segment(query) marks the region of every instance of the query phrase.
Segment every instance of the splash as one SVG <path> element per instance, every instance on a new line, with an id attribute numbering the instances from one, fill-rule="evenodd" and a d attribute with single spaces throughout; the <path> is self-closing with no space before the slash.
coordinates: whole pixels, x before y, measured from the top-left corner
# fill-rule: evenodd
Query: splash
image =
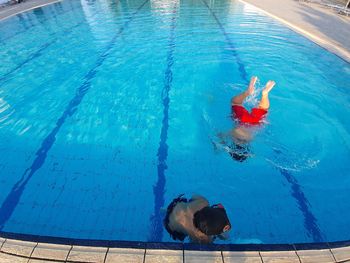
<path id="1" fill-rule="evenodd" d="M 285 147 L 284 148 L 278 147 L 273 147 L 272 149 L 274 154 L 273 158 L 265 158 L 266 161 L 275 167 L 279 169 L 296 172 L 300 172 L 306 170 L 315 169 L 321 161 L 319 160 L 310 158 L 310 154 L 306 153 L 301 153 L 297 151 L 294 151 Z"/>

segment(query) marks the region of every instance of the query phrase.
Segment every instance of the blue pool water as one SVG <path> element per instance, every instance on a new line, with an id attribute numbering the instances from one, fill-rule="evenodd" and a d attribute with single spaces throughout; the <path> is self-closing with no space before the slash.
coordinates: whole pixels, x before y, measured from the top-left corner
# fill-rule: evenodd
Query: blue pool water
<path id="1" fill-rule="evenodd" d="M 349 64 L 256 10 L 237 1 L 192 0 L 188 1 L 137 0 L 65 1 L 24 13 L 0 22 L 0 231 L 4 232 L 87 239 L 144 241 L 172 241 L 162 226 L 165 206 L 179 194 L 201 193 L 212 203 L 222 202 L 232 223 L 231 238 L 223 243 L 281 243 L 349 240 L 350 203 L 347 198 L 350 188 L 349 166 L 350 146 L 350 97 L 349 93 L 350 71 Z M 271 108 L 265 124 L 255 129 L 255 139 L 250 143 L 251 157 L 243 162 L 234 161 L 224 147 L 217 147 L 219 134 L 235 127 L 230 115 L 230 98 L 243 90 L 252 75 L 259 75 L 258 92 L 270 78 L 278 83 L 270 95 Z M 251 107 L 258 101 L 258 96 L 249 97 L 247 106 Z"/>

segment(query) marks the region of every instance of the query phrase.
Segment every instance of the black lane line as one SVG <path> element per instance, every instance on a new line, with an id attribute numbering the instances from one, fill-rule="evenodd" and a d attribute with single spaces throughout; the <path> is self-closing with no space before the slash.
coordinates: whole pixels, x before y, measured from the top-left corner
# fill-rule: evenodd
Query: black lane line
<path id="1" fill-rule="evenodd" d="M 5 82 L 9 79 L 8 76 L 20 69 L 23 66 L 35 59 L 43 55 L 43 51 L 60 39 L 57 37 L 52 40 L 40 46 L 39 49 L 31 54 L 24 60 L 15 67 L 1 76 L 0 77 L 0 83 L 3 84 L 1 82 Z M 50 36 L 55 36 L 56 34 L 63 35 L 71 33 L 71 31 L 80 26 L 83 25 L 86 19 L 85 20 L 85 16 L 82 21 L 75 25 L 66 29 L 61 32 L 54 32 L 49 35 Z M 91 16 L 94 17 L 100 13 L 100 11 L 97 12 Z M 114 5 L 118 3 L 117 2 L 112 4 Z"/>
<path id="2" fill-rule="evenodd" d="M 298 206 L 304 217 L 304 226 L 307 232 L 307 235 L 312 238 L 314 242 L 320 242 L 324 241 L 324 239 L 318 225 L 317 220 L 313 214 L 309 207 L 310 206 L 309 202 L 306 197 L 302 190 L 302 189 L 295 177 L 291 175 L 291 174 L 288 170 L 284 169 L 280 168 L 282 169 L 279 169 L 280 172 L 286 179 L 290 184 L 291 185 L 292 195 L 295 199 L 297 202 Z"/>
<path id="3" fill-rule="evenodd" d="M 165 171 L 168 168 L 166 163 L 168 154 L 168 147 L 167 142 L 169 123 L 169 102 L 170 104 L 169 93 L 171 88 L 173 77 L 172 68 L 174 61 L 175 36 L 175 32 L 177 17 L 177 3 L 175 3 L 173 8 L 172 15 L 170 33 L 168 40 L 168 44 L 167 65 L 164 76 L 164 85 L 162 93 L 163 115 L 162 123 L 159 146 L 157 153 L 158 160 L 157 169 L 158 179 L 156 184 L 153 188 L 154 198 L 155 198 L 154 205 L 154 210 L 153 214 L 150 219 L 151 221 L 151 229 L 149 239 L 149 241 L 161 241 L 163 236 L 163 222 L 160 210 L 164 205 L 165 200 L 164 199 L 165 186 L 166 182 Z"/>
<path id="4" fill-rule="evenodd" d="M 248 83 L 249 82 L 247 73 L 244 65 L 239 56 L 239 55 L 236 50 L 238 50 L 237 49 L 234 44 L 229 35 L 226 31 L 224 27 L 218 18 L 213 10 L 209 7 L 208 3 L 204 0 L 201 0 L 210 12 L 213 17 L 217 23 L 222 32 L 226 39 L 226 41 L 228 45 L 230 48 L 230 50 L 236 61 L 239 69 L 242 79 Z"/>
<path id="5" fill-rule="evenodd" d="M 90 89 L 92 80 L 96 75 L 100 66 L 108 56 L 110 51 L 123 31 L 134 18 L 135 16 L 149 0 L 145 0 L 141 6 L 133 13 L 115 35 L 97 60 L 95 64 L 85 76 L 84 81 L 77 89 L 75 95 L 68 104 L 65 110 L 57 121 L 54 128 L 46 137 L 43 141 L 40 148 L 36 153 L 36 157 L 31 166 L 25 170 L 21 178 L 14 186 L 0 207 L 0 230 L 2 230 L 7 221 L 11 216 L 17 205 L 28 182 L 32 177 L 44 164 L 48 153 L 55 142 L 56 136 L 66 120 L 74 114 L 77 110 L 84 97 Z"/>
<path id="6" fill-rule="evenodd" d="M 292 195 L 296 201 L 300 210 L 304 217 L 304 226 L 306 230 L 307 234 L 313 238 L 314 242 L 319 242 L 323 241 L 322 234 L 318 226 L 317 221 L 311 210 L 309 206 L 309 202 L 306 197 L 297 181 L 293 175 L 288 171 L 284 169 L 279 169 L 280 173 L 284 176 L 291 186 Z M 241 76 L 247 83 L 249 82 L 247 73 L 245 67 L 238 54 L 234 45 L 221 22 L 220 21 L 213 10 L 209 6 L 205 0 L 201 0 L 208 9 L 216 21 L 223 34 L 224 34 L 231 51 L 237 62 Z"/>
<path id="7" fill-rule="evenodd" d="M 5 82 L 9 79 L 8 76 L 9 76 L 20 69 L 25 65 L 35 59 L 43 55 L 43 51 L 56 42 L 59 38 L 54 38 L 53 40 L 44 44 L 39 47 L 39 49 L 31 54 L 24 60 L 15 67 L 1 76 L 0 78 L 0 82 Z M 70 32 L 84 23 L 82 22 L 79 23 L 62 31 L 63 34 L 67 34 L 72 33 Z M 51 36 L 53 35 L 55 34 L 51 34 Z"/>

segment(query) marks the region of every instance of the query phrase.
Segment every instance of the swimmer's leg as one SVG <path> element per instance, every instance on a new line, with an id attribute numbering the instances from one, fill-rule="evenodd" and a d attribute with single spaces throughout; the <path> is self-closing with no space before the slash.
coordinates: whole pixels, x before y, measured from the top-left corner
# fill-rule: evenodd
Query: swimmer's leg
<path id="1" fill-rule="evenodd" d="M 248 87 L 247 90 L 242 93 L 235 96 L 231 99 L 231 104 L 234 105 L 242 105 L 246 97 L 252 94 L 253 94 L 255 88 L 255 84 L 257 80 L 257 77 L 255 76 L 254 75 L 251 79 Z"/>
<path id="2" fill-rule="evenodd" d="M 275 85 L 275 82 L 270 80 L 271 81 L 268 81 L 265 87 L 262 92 L 262 97 L 258 106 L 258 108 L 266 110 L 268 110 L 270 106 L 269 98 L 268 95 L 269 93 Z"/>

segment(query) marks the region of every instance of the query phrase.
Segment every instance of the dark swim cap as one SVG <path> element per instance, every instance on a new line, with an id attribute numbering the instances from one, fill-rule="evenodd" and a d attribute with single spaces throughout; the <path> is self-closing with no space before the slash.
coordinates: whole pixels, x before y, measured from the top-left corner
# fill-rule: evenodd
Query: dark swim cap
<path id="1" fill-rule="evenodd" d="M 209 236 L 210 235 L 219 235 L 223 233 L 223 228 L 227 225 L 231 226 L 225 210 L 222 206 L 217 206 L 219 207 L 205 207 L 194 214 L 193 223 L 195 227 L 205 234 Z"/>

